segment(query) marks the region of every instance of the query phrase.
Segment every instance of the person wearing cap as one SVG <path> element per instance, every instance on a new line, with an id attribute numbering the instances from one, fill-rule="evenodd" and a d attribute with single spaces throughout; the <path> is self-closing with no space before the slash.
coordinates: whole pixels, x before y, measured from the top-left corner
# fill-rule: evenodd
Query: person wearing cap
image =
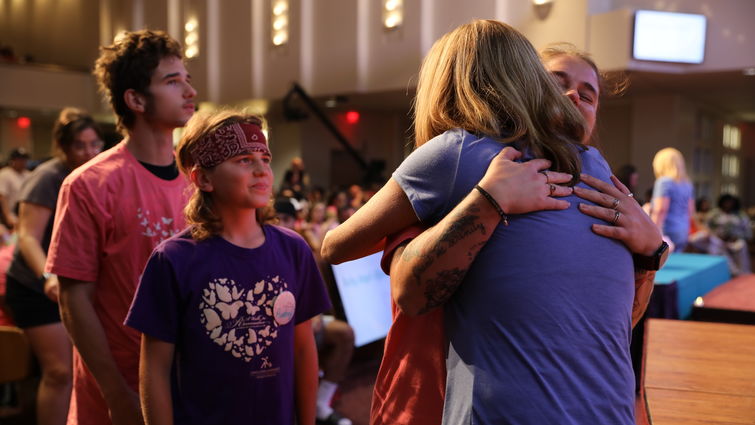
<path id="1" fill-rule="evenodd" d="M 295 230 L 295 226 L 297 214 L 297 211 L 295 206 L 291 199 L 287 198 L 281 198 L 276 200 L 274 204 L 275 213 L 278 220 L 278 224 L 283 227 L 287 228 L 291 230 Z"/>
<path id="2" fill-rule="evenodd" d="M 272 216 L 267 212 L 273 185 L 270 152 L 258 117 L 233 111 L 200 113 L 190 121 L 177 149 L 179 168 L 192 182 L 193 193 L 184 213 L 190 228 L 158 245 L 147 264 L 125 323 L 143 333 L 142 342 L 140 392 L 145 420 L 150 424 L 239 424 L 313 425 L 315 421 L 315 397 L 318 377 L 317 356 L 311 320 L 331 306 L 313 255 L 303 238 L 294 231 L 268 224 Z"/>
<path id="3" fill-rule="evenodd" d="M 27 169 L 27 163 L 30 156 L 24 148 L 15 148 L 10 153 L 7 166 L 0 169 L 0 212 L 3 221 L 6 226 L 11 229 L 16 226 L 17 220 L 16 208 L 21 187 L 29 173 Z"/>
<path id="4" fill-rule="evenodd" d="M 185 228 L 182 211 L 187 199 L 187 181 L 179 175 L 173 150 L 173 129 L 184 126 L 194 112 L 195 91 L 183 62 L 180 44 L 162 31 L 140 30 L 119 35 L 113 45 L 102 48 L 94 72 L 101 89 L 109 99 L 117 118 L 118 127 L 126 139 L 70 173 L 61 186 L 45 271 L 58 276 L 61 318 L 74 345 L 72 400 L 68 416 L 68 425 L 143 424 L 138 393 L 140 333 L 123 324 L 144 266 L 155 245 Z"/>

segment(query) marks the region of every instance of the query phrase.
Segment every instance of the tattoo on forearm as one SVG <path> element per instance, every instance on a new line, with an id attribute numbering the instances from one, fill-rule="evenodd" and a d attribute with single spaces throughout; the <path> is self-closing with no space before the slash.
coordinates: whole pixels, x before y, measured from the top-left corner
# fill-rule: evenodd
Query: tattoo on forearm
<path id="1" fill-rule="evenodd" d="M 433 264 L 448 251 L 448 249 L 472 235 L 479 234 L 485 235 L 487 231 L 480 219 L 479 208 L 473 205 L 454 216 L 452 221 L 443 232 L 437 242 L 428 248 L 427 252 L 423 252 L 421 248 L 415 249 L 406 248 L 401 255 L 401 261 L 417 260 L 412 269 L 412 279 L 416 285 L 422 285 L 422 277 Z M 438 271 L 436 275 L 425 279 L 425 295 L 427 303 L 420 313 L 426 312 L 445 303 L 457 288 L 468 270 L 468 266 L 464 267 Z M 473 260 L 480 249 L 484 246 L 486 242 L 478 242 L 469 247 L 466 253 L 467 259 Z"/>
<path id="2" fill-rule="evenodd" d="M 428 281 L 425 288 L 425 295 L 427 302 L 423 308 L 419 312 L 419 314 L 427 313 L 433 309 L 442 305 L 446 302 L 459 286 L 466 272 L 466 269 L 455 268 L 448 270 L 440 271 L 436 278 Z"/>

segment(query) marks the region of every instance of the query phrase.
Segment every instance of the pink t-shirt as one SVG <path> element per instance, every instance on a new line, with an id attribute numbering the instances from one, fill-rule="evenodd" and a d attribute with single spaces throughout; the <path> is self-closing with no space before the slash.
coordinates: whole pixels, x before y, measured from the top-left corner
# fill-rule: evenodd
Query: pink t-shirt
<path id="1" fill-rule="evenodd" d="M 137 392 L 140 334 L 123 323 L 132 301 L 141 273 L 154 247 L 161 241 L 182 230 L 185 226 L 182 210 L 188 198 L 187 182 L 182 175 L 171 181 L 162 180 L 151 173 L 135 159 L 123 142 L 71 173 L 64 181 L 59 195 L 52 237 L 45 271 L 69 278 L 95 284 L 94 305 L 96 313 L 104 329 L 111 352 L 120 371 L 131 388 Z M 68 424 L 95 425 L 110 423 L 108 410 L 95 379 L 86 368 L 80 356 L 75 351 L 73 389 Z"/>
<path id="2" fill-rule="evenodd" d="M 416 317 L 404 315 L 392 300 L 392 312 L 393 322 L 386 338 L 383 357 L 373 391 L 370 425 L 379 425 L 440 424 L 442 419 L 446 376 L 445 360 L 446 342 L 443 324 L 443 312 L 441 307 L 427 313 Z M 390 263 L 396 248 L 403 242 L 420 234 L 423 229 L 419 227 L 411 227 L 388 239 L 384 252 L 382 267 L 387 273 L 390 269 Z"/>

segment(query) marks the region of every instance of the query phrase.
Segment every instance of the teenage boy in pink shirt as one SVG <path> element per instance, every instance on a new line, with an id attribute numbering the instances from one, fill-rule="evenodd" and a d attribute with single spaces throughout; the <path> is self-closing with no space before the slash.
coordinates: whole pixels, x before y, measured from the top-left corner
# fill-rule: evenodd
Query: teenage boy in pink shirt
<path id="1" fill-rule="evenodd" d="M 140 333 L 123 325 L 142 271 L 151 252 L 156 245 L 184 228 L 182 209 L 186 202 L 187 182 L 179 175 L 174 158 L 172 133 L 175 128 L 184 126 L 193 113 L 196 93 L 182 59 L 181 46 L 164 32 L 141 30 L 120 35 L 111 46 L 102 48 L 94 72 L 101 89 L 108 97 L 118 120 L 118 127 L 126 135 L 123 141 L 76 170 L 65 179 L 60 192 L 45 272 L 59 276 L 61 317 L 75 346 L 73 392 L 67 424 L 143 424 L 137 395 Z"/>

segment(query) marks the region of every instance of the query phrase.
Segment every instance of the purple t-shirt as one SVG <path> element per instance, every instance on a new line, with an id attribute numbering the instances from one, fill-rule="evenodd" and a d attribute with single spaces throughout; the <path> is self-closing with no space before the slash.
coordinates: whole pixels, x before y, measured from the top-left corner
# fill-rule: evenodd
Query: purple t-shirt
<path id="1" fill-rule="evenodd" d="M 446 331 L 449 342 L 447 357 L 447 382 L 443 424 L 597 424 L 634 425 L 634 380 L 629 350 L 634 280 L 631 254 L 621 242 L 594 234 L 591 224 L 606 222 L 581 213 L 576 205 L 589 202 L 573 195 L 563 198 L 572 203 L 568 209 L 509 216 L 509 227 L 500 223 L 469 269 L 462 284 L 444 307 Z M 502 143 L 457 129 L 448 131 L 421 146 L 402 163 L 393 176 L 408 196 L 418 217 L 430 225 L 443 217 L 471 191 L 484 174 L 491 160 L 503 147 Z M 580 152 L 582 171 L 604 181 L 609 181 L 610 168 L 597 150 L 591 147 Z"/>
<path id="2" fill-rule="evenodd" d="M 256 249 L 240 248 L 220 237 L 213 237 L 197 243 L 187 231 L 161 243 L 152 254 L 142 277 L 125 324 L 155 338 L 175 344 L 174 362 L 171 375 L 174 419 L 175 424 L 293 424 L 295 419 L 294 387 L 294 326 L 311 318 L 331 307 L 321 276 L 310 249 L 304 240 L 294 232 L 276 226 L 264 225 L 265 243 Z"/>

